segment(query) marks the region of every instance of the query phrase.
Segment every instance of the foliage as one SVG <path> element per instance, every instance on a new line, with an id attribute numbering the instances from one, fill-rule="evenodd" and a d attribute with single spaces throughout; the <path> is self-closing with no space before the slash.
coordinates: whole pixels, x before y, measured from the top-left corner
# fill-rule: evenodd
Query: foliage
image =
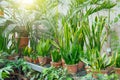
<path id="1" fill-rule="evenodd" d="M 41 76 L 40 80 L 46 80 L 44 79 L 51 80 L 74 80 L 70 77 L 68 76 L 70 75 L 68 75 L 66 70 L 61 68 L 57 69 L 52 67 L 49 68 L 44 70 Z"/>
<path id="2" fill-rule="evenodd" d="M 87 54 L 85 58 L 86 59 L 82 59 L 83 62 L 87 64 L 87 65 L 91 67 L 91 69 L 96 71 L 103 70 L 110 66 L 113 66 L 115 63 L 115 58 L 114 57 L 116 56 L 109 56 L 109 57 L 104 53 L 102 54 L 98 53 L 100 52 L 94 49 L 92 51 L 91 49 L 88 53 L 87 51 Z"/>
<path id="3" fill-rule="evenodd" d="M 23 71 L 25 75 L 26 73 L 27 75 L 27 72 L 30 68 L 31 70 L 30 66 L 27 65 L 29 64 L 25 63 L 27 62 L 22 59 L 19 59 L 15 61 L 9 61 L 7 62 L 7 66 L 12 66 L 13 69 L 17 69 L 19 71 L 17 72 L 21 74 Z"/>
<path id="4" fill-rule="evenodd" d="M 25 47 L 23 51 L 23 55 L 26 56 L 30 56 L 33 52 L 31 48 L 29 47 Z"/>
<path id="5" fill-rule="evenodd" d="M 35 71 L 31 69 L 31 70 L 28 71 L 27 76 L 29 80 L 38 80 L 40 78 L 41 74 L 40 72 Z"/>
<path id="6" fill-rule="evenodd" d="M 47 56 L 49 52 L 51 47 L 50 40 L 49 39 L 45 40 L 43 39 L 41 40 L 40 40 L 38 44 L 36 49 L 39 56 L 43 56 L 43 57 Z"/>
<path id="7" fill-rule="evenodd" d="M 59 62 L 61 59 L 61 55 L 58 50 L 54 49 L 56 50 L 53 50 L 51 54 L 52 60 L 54 62 Z"/>
<path id="8" fill-rule="evenodd" d="M 119 79 L 118 75 L 114 74 L 108 75 L 104 74 L 106 75 L 102 74 L 97 74 L 97 79 L 95 77 L 94 79 L 91 72 L 90 74 L 88 74 L 85 76 L 79 79 L 81 80 L 119 80 Z"/>
<path id="9" fill-rule="evenodd" d="M 1 23 L 5 24 L 3 25 L 6 26 L 5 33 L 8 34 L 12 32 L 16 32 L 21 33 L 18 35 L 22 35 L 24 37 L 28 36 L 29 32 L 30 31 L 32 26 L 33 26 L 34 20 L 34 16 L 33 18 L 34 15 L 31 11 L 20 8 L 18 4 L 17 5 L 16 1 L 10 0 L 6 0 L 5 3 L 7 3 L 9 7 L 9 8 L 3 5 L 4 11 L 6 16 L 4 16 L 0 19 L 2 19 Z"/>
<path id="10" fill-rule="evenodd" d="M 80 50 L 80 46 L 78 45 L 72 44 L 70 48 L 66 49 L 61 49 L 61 53 L 62 57 L 65 61 L 65 63 L 70 65 L 75 64 L 79 62 L 79 58 L 80 52 L 79 54 Z"/>
<path id="11" fill-rule="evenodd" d="M 120 45 L 119 40 L 119 36 L 118 36 L 116 31 L 111 31 L 110 34 L 111 38 L 110 43 L 110 45 L 113 53 L 119 52 L 118 53 L 120 52 L 120 48 L 119 43 Z"/>
<path id="12" fill-rule="evenodd" d="M 8 35 L 4 33 L 6 28 L 3 26 L 1 26 L 0 29 L 0 43 L 1 41 L 0 46 L 0 51 L 2 51 L 4 53 L 12 54 L 16 52 L 17 52 L 16 45 L 18 44 L 15 44 L 15 42 L 12 36 L 11 38 L 9 37 L 14 35 Z"/>
<path id="13" fill-rule="evenodd" d="M 5 61 L 4 59 L 0 59 L 0 80 L 4 80 L 4 78 L 8 78 L 11 71 L 12 73 L 13 71 L 12 66 L 10 66 L 4 65 Z M 1 58 L 1 54 L 0 56 Z"/>
<path id="14" fill-rule="evenodd" d="M 85 40 L 86 45 L 87 49 L 94 49 L 92 48 L 96 49 L 95 48 L 99 50 L 97 51 L 101 51 L 103 45 L 106 39 L 107 35 L 105 29 L 105 18 L 103 17 L 98 17 L 100 18 L 96 17 L 94 21 L 93 20 L 91 28 L 88 24 L 87 26 L 87 23 L 84 24 L 84 35 L 86 39 Z"/>
<path id="15" fill-rule="evenodd" d="M 116 53 L 116 57 L 115 66 L 118 68 L 120 68 L 120 54 Z"/>
<path id="16" fill-rule="evenodd" d="M 13 71 L 11 66 L 5 66 L 7 67 L 0 68 L 0 80 L 4 80 L 4 78 L 8 78 L 11 71 L 12 73 Z"/>

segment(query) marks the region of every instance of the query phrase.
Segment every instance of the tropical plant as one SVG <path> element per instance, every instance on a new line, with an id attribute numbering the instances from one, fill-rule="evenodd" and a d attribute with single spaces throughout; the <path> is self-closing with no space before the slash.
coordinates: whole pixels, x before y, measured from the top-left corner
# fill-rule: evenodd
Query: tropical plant
<path id="1" fill-rule="evenodd" d="M 25 63 L 27 62 L 22 59 L 19 59 L 15 61 L 7 61 L 6 65 L 9 66 L 10 66 L 14 69 L 18 71 L 15 72 L 18 72 L 20 74 L 24 73 L 26 77 L 26 75 L 28 70 L 32 68 L 31 67 L 27 65 L 29 64 Z"/>
<path id="2" fill-rule="evenodd" d="M 51 47 L 50 40 L 46 39 L 48 40 L 41 39 L 43 40 L 40 40 L 38 44 L 36 49 L 38 54 L 38 55 L 43 57 L 48 56 L 49 52 Z"/>
<path id="3" fill-rule="evenodd" d="M 0 51 L 10 54 L 12 54 L 16 52 L 17 52 L 16 47 L 17 44 L 14 43 L 14 39 L 11 37 L 10 39 L 10 35 L 5 34 L 5 31 L 6 27 L 2 26 L 0 26 L 0 43 L 1 41 L 0 46 Z M 13 36 L 12 34 L 11 36 Z"/>
<path id="4" fill-rule="evenodd" d="M 91 28 L 88 23 L 88 25 L 87 27 L 87 23 L 85 23 L 84 28 L 84 32 L 83 32 L 86 39 L 85 40 L 86 46 L 88 49 L 92 49 L 95 48 L 99 50 L 97 51 L 101 51 L 102 48 L 107 36 L 105 29 L 105 18 L 104 17 L 100 17 L 98 18 L 97 16 L 92 24 Z"/>
<path id="5" fill-rule="evenodd" d="M 61 68 L 57 69 L 52 67 L 49 68 L 44 70 L 40 78 L 40 80 L 46 80 L 44 79 L 51 80 L 74 80 L 67 74 L 67 70 Z"/>
<path id="6" fill-rule="evenodd" d="M 29 80 L 39 80 L 40 76 L 41 78 L 41 73 L 33 70 L 32 69 L 28 71 L 27 75 L 26 75 Z"/>
<path id="7" fill-rule="evenodd" d="M 0 68 L 0 79 L 3 80 L 6 78 L 10 78 L 9 77 L 10 72 L 13 72 L 13 70 L 11 66 L 6 66 L 2 68 Z"/>
<path id="8" fill-rule="evenodd" d="M 54 49 L 56 50 L 53 50 L 51 54 L 52 60 L 52 62 L 59 62 L 61 59 L 61 54 L 57 51 L 59 50 Z"/>
<path id="9" fill-rule="evenodd" d="M 27 37 L 29 34 L 29 32 L 32 28 L 34 20 L 33 15 L 32 13 L 24 11 L 25 10 L 16 10 L 14 14 L 14 16 L 12 16 L 12 19 L 11 17 L 9 21 L 11 21 L 11 25 L 10 23 L 7 28 L 11 28 L 11 31 L 17 32 L 20 36 Z M 29 15 L 29 16 L 28 17 L 28 15 Z"/>
<path id="10" fill-rule="evenodd" d="M 115 80 L 119 80 L 119 79 L 118 75 L 114 74 L 108 75 L 101 74 L 97 74 L 97 79 L 95 79 L 92 75 L 92 73 L 90 73 L 85 76 L 79 79 L 82 80 L 86 80 L 84 79 L 89 80 L 113 80 L 111 79 Z"/>
<path id="11" fill-rule="evenodd" d="M 12 66 L 9 66 L 5 65 L 5 61 L 7 60 L 1 59 L 0 60 L 0 80 L 5 80 L 3 79 L 8 78 L 10 73 L 13 72 Z M 0 56 L 1 58 L 1 54 Z"/>
<path id="12" fill-rule="evenodd" d="M 25 56 L 29 56 L 30 58 L 30 56 L 33 52 L 33 50 L 29 47 L 25 47 L 23 51 L 23 55 Z"/>
<path id="13" fill-rule="evenodd" d="M 34 20 L 34 15 L 31 11 L 30 13 L 30 10 L 26 10 L 21 8 L 18 3 L 15 2 L 17 1 L 9 0 L 4 1 L 8 4 L 9 8 L 3 5 L 2 8 L 4 9 L 5 13 L 6 16 L 2 17 L 1 19 L 2 19 L 1 23 L 5 23 L 3 24 L 7 26 L 6 30 L 6 34 L 9 34 L 11 32 L 15 32 L 20 33 L 18 34 L 24 37 L 28 36 L 29 35 L 29 31 L 33 28 L 30 28 L 33 26 Z"/>
<path id="14" fill-rule="evenodd" d="M 118 68 L 120 68 L 120 54 L 116 53 L 116 60 L 115 58 L 116 62 L 115 60 L 115 66 Z"/>
<path id="15" fill-rule="evenodd" d="M 93 49 L 88 52 L 87 53 L 86 58 L 81 60 L 88 65 L 89 66 L 90 66 L 93 71 L 97 71 L 104 70 L 108 67 L 113 66 L 115 63 L 115 58 L 114 57 L 116 56 L 110 56 L 108 57 L 106 53 L 100 54 L 100 52 L 96 49 L 97 50 Z"/>
<path id="16" fill-rule="evenodd" d="M 77 64 L 79 61 L 79 56 L 80 52 L 79 54 L 80 48 L 80 46 L 78 45 L 72 44 L 70 48 L 61 49 L 61 53 L 62 57 L 64 60 L 66 64 L 70 65 Z"/>

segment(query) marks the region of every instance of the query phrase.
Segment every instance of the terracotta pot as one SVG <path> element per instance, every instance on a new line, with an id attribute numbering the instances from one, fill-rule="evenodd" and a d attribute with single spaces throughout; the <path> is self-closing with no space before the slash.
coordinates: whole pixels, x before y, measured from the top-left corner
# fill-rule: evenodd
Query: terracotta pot
<path id="1" fill-rule="evenodd" d="M 42 66 L 43 65 L 47 64 L 51 62 L 51 59 L 47 57 L 38 57 L 39 62 Z"/>
<path id="2" fill-rule="evenodd" d="M 33 63 L 38 64 L 39 62 L 38 58 L 36 59 L 35 60 L 34 58 Z"/>
<path id="3" fill-rule="evenodd" d="M 82 69 L 84 67 L 84 63 L 80 61 L 78 64 L 78 69 Z"/>
<path id="4" fill-rule="evenodd" d="M 120 68 L 114 68 L 116 74 L 120 75 Z"/>
<path id="5" fill-rule="evenodd" d="M 51 64 L 49 63 L 53 60 L 49 57 L 47 57 L 47 64 Z"/>
<path id="6" fill-rule="evenodd" d="M 61 66 L 61 61 L 57 62 L 51 62 L 53 61 L 50 62 L 51 66 L 52 66 L 56 68 L 62 67 Z"/>
<path id="7" fill-rule="evenodd" d="M 65 67 L 65 62 L 63 58 L 62 60 L 62 65 L 64 69 Z"/>
<path id="8" fill-rule="evenodd" d="M 67 67 L 68 73 L 72 74 L 76 74 L 78 70 L 78 66 L 77 68 L 78 64 L 73 64 L 75 65 L 65 65 L 66 69 Z"/>
<path id="9" fill-rule="evenodd" d="M 24 56 L 24 60 L 29 61 L 27 62 L 32 62 L 32 58 L 28 57 L 29 56 Z"/>
<path id="10" fill-rule="evenodd" d="M 23 48 L 27 46 L 29 41 L 29 38 L 27 37 L 19 37 L 21 38 L 16 38 L 17 41 L 20 40 L 19 43 L 19 48 Z"/>

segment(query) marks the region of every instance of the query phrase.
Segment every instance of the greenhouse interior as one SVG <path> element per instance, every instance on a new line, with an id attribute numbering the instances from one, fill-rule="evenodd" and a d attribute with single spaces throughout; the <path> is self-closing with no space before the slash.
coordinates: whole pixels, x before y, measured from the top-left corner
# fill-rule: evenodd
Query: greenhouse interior
<path id="1" fill-rule="evenodd" d="M 0 80 L 120 80 L 120 0 L 0 0 Z"/>

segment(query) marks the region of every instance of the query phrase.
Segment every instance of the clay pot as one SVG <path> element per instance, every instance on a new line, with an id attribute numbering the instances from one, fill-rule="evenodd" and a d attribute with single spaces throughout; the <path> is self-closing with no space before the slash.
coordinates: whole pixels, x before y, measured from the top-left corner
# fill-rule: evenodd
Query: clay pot
<path id="1" fill-rule="evenodd" d="M 42 56 L 38 57 L 39 63 L 42 65 L 49 64 L 51 62 L 51 58 L 45 57 L 40 57 Z"/>
<path id="2" fill-rule="evenodd" d="M 38 64 L 39 62 L 38 58 L 36 59 L 35 60 L 34 58 L 33 63 Z"/>
<path id="3" fill-rule="evenodd" d="M 29 56 L 24 56 L 24 60 L 29 61 L 27 62 L 32 62 L 32 58 L 28 57 Z"/>
<path id="4" fill-rule="evenodd" d="M 62 65 L 64 69 L 65 67 L 65 62 L 63 58 L 62 60 Z"/>
<path id="5" fill-rule="evenodd" d="M 19 48 L 23 48 L 26 47 L 28 45 L 29 39 L 28 37 L 20 37 L 20 38 L 16 38 L 17 41 L 19 41 Z M 19 40 L 20 40 L 20 41 Z"/>
<path id="6" fill-rule="evenodd" d="M 120 68 L 114 68 L 116 74 L 120 75 Z"/>
<path id="7" fill-rule="evenodd" d="M 61 63 L 62 65 L 61 61 L 57 62 L 51 62 L 53 61 L 50 62 L 51 66 L 52 66 L 56 68 L 57 68 L 61 67 Z"/>
<path id="8" fill-rule="evenodd" d="M 84 66 L 84 64 L 81 60 L 78 64 L 78 69 L 82 69 Z"/>
<path id="9" fill-rule="evenodd" d="M 68 73 L 72 74 L 76 74 L 78 70 L 78 66 L 77 68 L 78 64 L 71 65 L 67 65 L 66 63 L 65 67 L 67 68 Z"/>

